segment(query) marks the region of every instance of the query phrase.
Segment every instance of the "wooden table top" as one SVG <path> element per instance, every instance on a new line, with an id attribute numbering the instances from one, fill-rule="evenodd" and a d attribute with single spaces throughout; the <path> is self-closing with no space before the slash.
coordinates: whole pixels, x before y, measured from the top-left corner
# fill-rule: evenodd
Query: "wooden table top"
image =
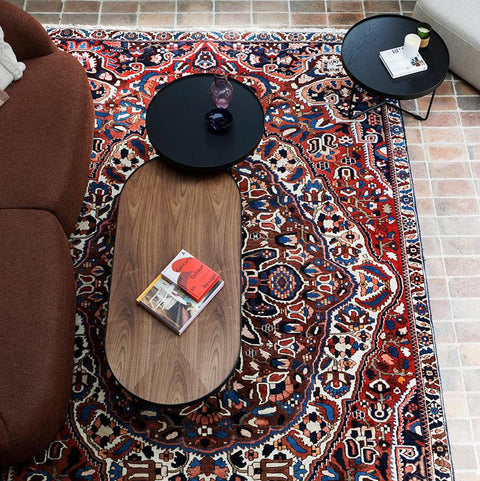
<path id="1" fill-rule="evenodd" d="M 240 348 L 241 315 L 240 311 L 241 227 L 241 205 L 239 191 L 232 177 L 226 172 L 204 175 L 186 173 L 173 168 L 157 158 L 139 168 L 126 183 L 121 194 L 118 216 L 106 338 L 106 356 L 113 374 L 127 390 L 145 400 L 166 405 L 172 405 L 188 403 L 206 396 L 224 383 L 237 364 Z M 225 282 L 224 287 L 180 337 L 135 302 L 136 298 L 182 248 L 186 250 L 217 271 Z"/>

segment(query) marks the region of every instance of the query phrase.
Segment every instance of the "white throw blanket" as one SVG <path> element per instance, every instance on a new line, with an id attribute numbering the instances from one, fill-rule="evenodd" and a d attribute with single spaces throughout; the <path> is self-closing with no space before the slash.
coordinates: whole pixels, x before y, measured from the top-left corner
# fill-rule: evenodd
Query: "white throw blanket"
<path id="1" fill-rule="evenodd" d="M 8 43 L 4 41 L 4 33 L 2 28 L 0 26 L 0 90 L 5 90 L 8 85 L 13 81 L 21 78 L 26 67 L 24 63 L 18 61 L 12 48 Z"/>

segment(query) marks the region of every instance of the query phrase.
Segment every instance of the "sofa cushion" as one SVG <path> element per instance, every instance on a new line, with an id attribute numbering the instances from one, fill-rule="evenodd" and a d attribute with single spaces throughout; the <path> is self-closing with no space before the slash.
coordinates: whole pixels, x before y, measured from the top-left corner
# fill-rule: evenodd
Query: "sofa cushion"
<path id="1" fill-rule="evenodd" d="M 15 209 L 0 210 L 0 264 L 2 268 L 0 279 L 0 337 L 2 344 L 0 351 L 0 451 L 0 466 L 17 463 L 30 458 L 46 447 L 56 436 L 65 418 L 71 390 L 75 305 L 75 287 L 73 269 L 66 236 L 56 217 L 46 211 Z"/>
<path id="2" fill-rule="evenodd" d="M 478 27 L 478 20 L 480 16 L 480 2 L 476 0 L 457 0 L 453 2 L 449 0 L 418 0 L 414 9 L 414 17 L 422 21 L 428 22 L 444 40 L 450 52 L 450 69 L 476 87 L 480 89 L 480 31 Z"/>
<path id="3" fill-rule="evenodd" d="M 2 148 L 0 159 L 0 208 L 34 208 L 48 210 L 56 215 L 68 235 L 74 230 L 85 192 L 93 140 L 93 105 L 88 80 L 83 68 L 77 60 L 70 55 L 59 50 L 55 53 L 25 61 L 27 68 L 22 78 L 8 87 L 9 100 L 2 108 L 0 115 L 0 144 Z"/>

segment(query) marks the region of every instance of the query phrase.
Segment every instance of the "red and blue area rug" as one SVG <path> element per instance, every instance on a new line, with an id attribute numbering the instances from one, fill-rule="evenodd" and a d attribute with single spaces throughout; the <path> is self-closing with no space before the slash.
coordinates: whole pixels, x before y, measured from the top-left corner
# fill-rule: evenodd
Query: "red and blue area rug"
<path id="1" fill-rule="evenodd" d="M 218 33 L 132 32 L 54 28 L 50 33 L 58 45 L 80 61 L 89 75 L 96 112 L 96 129 L 89 185 L 76 233 L 71 240 L 78 284 L 78 301 L 73 388 L 68 418 L 56 441 L 32 462 L 9 470 L 5 480 L 91 480 L 234 481 L 261 480 L 376 481 L 451 480 L 452 473 L 414 199 L 402 118 L 397 112 L 370 113 L 353 122 L 346 118 L 351 83 L 344 73 L 340 59 L 342 32 L 331 30 L 308 33 Z M 132 172 L 155 156 L 145 132 L 145 110 L 157 90 L 178 76 L 211 71 L 220 66 L 256 91 L 265 111 L 265 135 L 254 154 L 231 169 L 241 191 L 243 207 L 243 330 L 240 364 L 228 381 L 212 399 L 180 408 L 166 408 L 134 398 L 114 380 L 105 357 L 104 343 L 119 193 Z"/>

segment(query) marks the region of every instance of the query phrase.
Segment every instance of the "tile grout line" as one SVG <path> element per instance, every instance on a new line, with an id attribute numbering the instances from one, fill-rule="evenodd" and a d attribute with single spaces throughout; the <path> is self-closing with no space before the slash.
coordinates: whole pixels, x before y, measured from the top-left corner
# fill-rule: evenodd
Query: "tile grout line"
<path id="1" fill-rule="evenodd" d="M 423 262 L 425 273 L 425 281 L 427 284 L 427 292 L 430 299 L 430 312 L 432 329 L 432 333 L 436 343 L 438 342 L 436 338 L 435 321 L 433 317 L 433 311 L 432 306 L 434 297 L 431 297 L 428 281 L 433 278 L 427 275 L 426 255 L 423 246 L 423 237 L 421 234 L 422 219 L 427 218 L 417 211 L 417 215 L 420 229 L 419 233 L 421 238 L 423 257 Z M 426 147 L 423 129 L 423 122 L 417 122 L 420 129 L 420 138 L 422 142 L 422 147 L 423 153 L 426 163 L 426 174 L 429 188 L 433 194 L 433 189 L 429 166 L 430 161 Z M 445 279 L 446 289 L 448 304 L 452 318 L 454 340 L 453 338 L 453 346 L 458 342 L 457 331 L 455 327 L 455 317 L 453 303 L 449 283 L 447 278 L 442 276 L 441 279 Z M 444 250 L 441 236 L 439 235 L 439 244 L 442 269 L 446 277 L 446 270 Z M 435 227 L 440 234 L 440 227 L 435 202 L 433 202 L 433 210 L 435 221 Z M 438 357 L 438 349 L 437 352 L 437 357 L 438 373 L 441 380 L 442 372 L 446 368 L 442 366 Z M 463 373 L 460 373 L 461 381 L 461 389 L 465 394 L 466 388 Z M 415 99 L 415 106 L 418 112 L 418 103 Z M 448 428 L 448 419 L 445 412 L 445 418 Z M 406 125 L 406 134 L 408 139 L 408 128 Z M 411 171 L 413 185 L 415 180 Z M 450 341 L 448 344 L 452 344 Z"/>
<path id="2" fill-rule="evenodd" d="M 459 276 L 448 276 L 445 261 L 446 260 L 442 236 L 440 232 L 439 218 L 435 202 L 433 202 L 433 208 L 436 226 L 439 232 L 439 236 L 440 255 L 437 257 L 441 259 L 444 275 L 440 276 L 434 276 L 428 275 L 426 280 L 437 278 L 445 280 L 448 296 L 447 300 L 451 311 L 452 319 L 451 323 L 453 330 L 454 340 L 443 343 L 436 341 L 438 346 L 442 344 L 449 346 L 453 346 L 459 365 L 455 367 L 459 373 L 461 378 L 461 389 L 457 389 L 452 392 L 461 394 L 466 401 L 466 408 L 471 418 L 471 412 L 468 400 L 468 392 L 466 388 L 465 373 L 477 368 L 474 366 L 468 366 L 472 369 L 467 369 L 463 364 L 460 353 L 459 345 L 459 341 L 456 322 L 460 320 L 455 318 L 455 313 L 449 279 Z M 430 158 L 425 137 L 424 126 L 420 123 L 420 136 L 422 144 L 422 149 L 425 157 L 426 171 L 426 179 L 433 195 L 426 198 L 436 199 L 433 194 L 433 184 L 439 178 L 433 178 L 430 169 L 432 162 Z M 474 426 L 471 419 L 466 419 L 464 416 L 459 418 L 463 421 L 467 420 L 468 433 L 474 441 Z M 438 361 L 438 365 L 440 377 L 448 366 L 444 366 L 439 356 Z M 470 161 L 469 164 L 471 176 L 466 179 L 475 184 Z M 461 123 L 462 136 L 464 141 L 463 145 L 467 145 L 465 141 L 465 132 Z M 478 451 L 474 448 L 475 454 L 476 464 L 478 467 Z M 445 410 L 445 417 L 448 426 L 448 420 L 450 417 Z M 478 203 L 478 193 L 474 185 L 474 190 Z M 428 257 L 424 253 L 425 265 Z M 435 327 L 433 317 L 432 323 L 435 333 Z M 476 446 L 474 442 L 467 445 Z M 415 101 L 417 108 L 419 104 Z M 458 103 L 456 103 L 458 113 Z M 416 128 L 411 125 L 411 129 Z M 450 195 L 445 198 L 451 198 Z"/>
<path id="3" fill-rule="evenodd" d="M 459 117 L 461 128 L 461 133 L 468 156 L 468 166 L 470 173 L 474 191 L 477 199 L 477 207 L 480 207 L 479 191 L 478 191 L 474 173 L 472 166 L 472 162 L 470 158 L 470 153 L 465 134 L 462 115 L 459 115 Z M 468 372 L 467 366 L 465 366 L 460 355 L 459 354 L 460 372 L 465 386 L 465 377 L 466 371 Z M 472 411 L 470 406 L 467 401 L 467 408 L 469 416 L 468 423 L 470 425 L 472 434 L 475 435 L 475 427 L 472 420 Z M 480 465 L 480 450 L 474 448 L 474 456 L 476 461 L 477 469 Z M 458 104 L 458 93 L 454 84 L 453 87 L 454 96 L 458 111 L 460 111 Z M 453 310 L 453 303 L 452 306 L 452 312 L 454 319 L 454 326 L 456 335 L 455 314 Z M 458 337 L 456 336 L 456 342 L 458 346 Z M 441 240 L 441 245 L 443 249 L 443 243 Z M 478 369 L 478 365 L 473 367 Z M 475 436 L 473 436 L 473 440 L 475 441 Z M 477 444 L 473 445 L 477 447 Z"/>
<path id="4" fill-rule="evenodd" d="M 480 209 L 480 193 L 477 187 L 476 179 L 475 174 L 472 167 L 472 162 L 475 162 L 475 159 L 471 159 L 470 156 L 469 145 L 466 138 L 464 129 L 462 116 L 460 116 L 460 120 L 462 136 L 465 145 L 467 150 L 468 158 L 468 167 L 470 172 L 474 190 L 477 201 L 477 205 Z M 455 96 L 457 94 L 455 88 Z M 457 104 L 458 106 L 458 101 Z"/>
<path id="5" fill-rule="evenodd" d="M 98 25 L 101 25 L 101 16 L 103 12 L 103 6 L 104 2 L 102 1 L 100 1 L 99 10 L 97 16 L 97 21 Z"/>
<path id="6" fill-rule="evenodd" d="M 174 28 L 176 29 L 178 25 L 178 0 L 175 0 L 174 6 L 175 4 L 174 17 Z"/>
<path id="7" fill-rule="evenodd" d="M 435 218 L 435 226 L 439 234 L 439 242 L 441 261 L 442 267 L 445 274 L 445 282 L 448 295 L 449 306 L 452 313 L 453 323 L 455 319 L 454 309 L 449 280 L 446 275 L 447 271 L 445 260 L 445 253 L 440 228 L 439 217 L 436 203 L 432 202 L 434 216 Z M 426 173 L 428 181 L 428 185 L 432 194 L 434 193 L 432 178 L 430 170 L 430 164 L 431 160 L 429 157 L 429 153 L 426 145 L 423 122 L 420 122 L 420 137 L 422 142 L 424 155 L 426 162 Z M 455 343 L 457 340 L 457 333 L 454 327 L 455 337 Z M 463 376 L 462 377 L 462 381 L 465 391 L 465 386 Z M 426 257 L 424 252 L 424 263 L 426 263 Z M 418 109 L 418 104 L 416 99 L 416 105 Z M 424 218 L 428 216 L 421 216 Z M 431 196 L 435 199 L 435 196 Z M 428 276 L 427 281 L 428 283 Z"/>
<path id="8" fill-rule="evenodd" d="M 455 298 L 460 301 L 463 300 L 469 300 L 476 301 L 480 299 L 479 295 L 474 297 L 467 297 Z M 458 321 L 461 322 L 466 322 L 470 323 L 477 322 L 477 320 L 475 319 L 469 319 L 459 318 Z M 447 301 L 450 299 L 447 297 L 441 296 L 435 297 L 431 296 L 432 299 L 439 300 Z M 441 321 L 439 318 L 439 322 Z"/>

